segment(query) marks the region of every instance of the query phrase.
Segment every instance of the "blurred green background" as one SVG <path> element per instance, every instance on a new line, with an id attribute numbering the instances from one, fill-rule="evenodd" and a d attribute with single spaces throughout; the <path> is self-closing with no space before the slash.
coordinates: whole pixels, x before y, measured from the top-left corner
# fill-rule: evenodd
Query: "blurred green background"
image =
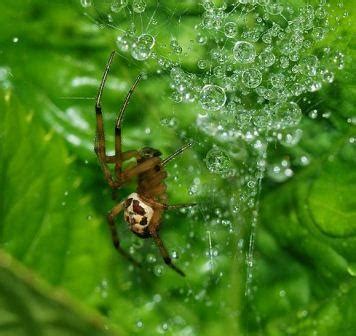
<path id="1" fill-rule="evenodd" d="M 331 10 L 348 12 L 351 17 L 330 33 L 330 41 L 336 40 L 345 56 L 345 68 L 337 74 L 333 84 L 307 96 L 301 127 L 304 133 L 301 143 L 287 150 L 276 144 L 269 147 L 268 160 L 275 163 L 288 156 L 295 176 L 280 184 L 268 178 L 263 180 L 251 295 L 245 296 L 246 271 L 245 266 L 246 247 L 237 246 L 239 241 L 248 241 L 250 212 L 244 213 L 244 224 L 236 220 L 230 207 L 231 197 L 240 186 L 238 178 L 226 178 L 210 173 L 203 160 L 213 144 L 228 148 L 244 144 L 221 144 L 214 137 L 201 132 L 195 125 L 197 110 L 192 104 L 177 104 L 171 101 L 168 74 L 157 72 L 154 66 L 120 55 L 115 60 L 104 96 L 103 106 L 107 134 L 112 145 L 112 125 L 121 102 L 137 74 L 143 71 L 147 76 L 135 93 L 126 115 L 123 131 L 123 145 L 127 148 L 156 147 L 167 155 L 192 138 L 197 144 L 169 166 L 167 183 L 171 203 L 199 201 L 197 209 L 166 214 L 161 234 L 176 262 L 188 275 L 182 279 L 163 265 L 157 250 L 150 241 L 142 241 L 130 234 L 120 219 L 118 223 L 123 246 L 143 260 L 144 270 L 135 269 L 119 256 L 112 247 L 105 219 L 106 212 L 114 205 L 93 151 L 94 123 L 94 98 L 107 57 L 115 47 L 117 30 L 130 24 L 130 18 L 123 16 L 115 28 L 103 23 L 100 12 L 88 15 L 79 1 L 3 0 L 0 5 L 0 249 L 0 335 L 211 335 L 356 335 L 356 230 L 355 69 L 352 61 L 355 54 L 355 27 L 346 23 L 355 19 L 352 2 L 330 1 Z M 200 19 L 201 8 L 196 1 L 164 1 L 156 16 L 168 20 L 162 35 L 176 34 L 190 40 L 190 30 L 175 31 L 179 20 L 192 27 Z M 330 113 L 330 118 L 307 118 L 310 107 L 315 105 L 323 113 Z M 304 168 L 297 162 L 305 152 L 311 163 Z M 181 61 L 188 69 L 196 60 L 191 55 Z M 120 191 L 122 198 L 134 189 L 133 184 Z M 241 169 L 241 162 L 234 160 L 234 164 Z M 192 189 L 198 183 L 199 193 Z"/>

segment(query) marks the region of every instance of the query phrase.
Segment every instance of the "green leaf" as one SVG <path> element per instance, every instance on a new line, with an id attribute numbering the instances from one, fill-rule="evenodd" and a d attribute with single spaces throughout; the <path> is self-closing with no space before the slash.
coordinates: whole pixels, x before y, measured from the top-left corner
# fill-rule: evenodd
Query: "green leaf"
<path id="1" fill-rule="evenodd" d="M 72 335 L 86 335 L 90 336 L 109 335 L 117 335 L 113 331 L 109 331 L 102 318 L 97 314 L 88 311 L 80 305 L 72 300 L 63 292 L 49 287 L 7 254 L 0 250 L 0 334 L 5 336 L 8 335 Z"/>

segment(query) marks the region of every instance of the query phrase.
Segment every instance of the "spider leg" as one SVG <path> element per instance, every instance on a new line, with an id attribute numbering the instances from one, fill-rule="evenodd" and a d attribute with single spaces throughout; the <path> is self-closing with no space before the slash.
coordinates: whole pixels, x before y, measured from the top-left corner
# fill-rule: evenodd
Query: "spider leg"
<path id="1" fill-rule="evenodd" d="M 191 203 L 179 204 L 171 205 L 163 203 L 156 201 L 152 198 L 147 198 L 141 195 L 141 199 L 142 197 L 147 202 L 153 206 L 159 209 L 166 210 L 171 210 L 189 207 L 197 206 L 199 204 L 195 203 Z"/>
<path id="2" fill-rule="evenodd" d="M 111 187 L 113 187 L 114 182 L 109 168 L 106 161 L 105 137 L 103 120 L 101 104 L 101 99 L 109 70 L 111 66 L 113 59 L 115 55 L 115 50 L 110 55 L 104 72 L 102 78 L 100 86 L 97 94 L 95 107 L 96 115 L 96 131 L 95 144 L 94 148 L 106 180 Z"/>
<path id="3" fill-rule="evenodd" d="M 133 167 L 129 168 L 128 168 L 121 173 L 120 174 L 118 179 L 120 183 L 120 185 L 123 184 L 128 181 L 132 178 L 146 171 L 151 169 L 156 166 L 157 166 L 157 170 L 161 168 L 159 166 L 161 161 L 158 157 L 154 157 L 146 160 L 141 163 L 140 163 Z"/>
<path id="4" fill-rule="evenodd" d="M 196 203 L 188 203 L 184 204 L 180 204 L 170 205 L 165 205 L 165 209 L 170 210 L 183 208 L 196 206 L 198 204 Z"/>
<path id="5" fill-rule="evenodd" d="M 115 219 L 118 215 L 123 209 L 124 205 L 124 202 L 122 202 L 118 204 L 109 212 L 107 217 L 110 231 L 112 239 L 113 244 L 116 250 L 124 257 L 129 261 L 133 263 L 136 266 L 141 267 L 140 263 L 139 263 L 134 259 L 133 259 L 129 253 L 122 249 L 119 238 L 116 226 L 115 225 Z"/>
<path id="6" fill-rule="evenodd" d="M 115 128 L 115 159 L 116 157 L 115 170 L 116 176 L 118 176 L 121 172 L 121 164 L 123 160 L 121 155 L 121 126 L 124 114 L 130 100 L 131 96 L 138 84 L 142 76 L 141 73 L 136 79 L 134 83 L 127 94 L 116 121 Z"/>
<path id="7" fill-rule="evenodd" d="M 156 232 L 152 234 L 152 236 L 155 242 L 158 247 L 161 254 L 165 263 L 171 268 L 179 274 L 184 277 L 185 275 L 185 273 L 176 266 L 172 261 L 166 248 L 163 243 L 162 239 L 160 237 L 157 232 Z"/>
<path id="8" fill-rule="evenodd" d="M 132 158 L 140 159 L 139 158 L 140 156 L 138 151 L 134 150 L 129 150 L 131 151 L 128 151 L 121 153 L 121 162 L 123 162 Z M 117 162 L 116 155 L 107 155 L 106 158 L 106 162 L 109 163 L 115 163 Z"/>
<path id="9" fill-rule="evenodd" d="M 162 161 L 162 166 L 164 166 L 169 162 L 175 158 L 177 156 L 182 153 L 187 149 L 192 146 L 192 143 L 188 143 L 177 150 L 172 154 Z"/>

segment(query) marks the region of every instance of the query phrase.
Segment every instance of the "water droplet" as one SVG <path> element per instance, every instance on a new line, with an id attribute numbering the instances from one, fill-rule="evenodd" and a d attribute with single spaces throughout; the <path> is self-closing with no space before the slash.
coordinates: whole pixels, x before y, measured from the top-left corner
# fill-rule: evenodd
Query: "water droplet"
<path id="1" fill-rule="evenodd" d="M 213 173 L 220 174 L 224 174 L 228 173 L 231 169 L 231 160 L 227 152 L 221 149 L 216 147 L 217 148 L 212 148 L 207 154 L 205 160 L 207 168 Z"/>
<path id="2" fill-rule="evenodd" d="M 312 55 L 305 57 L 301 60 L 300 65 L 300 72 L 306 75 L 313 76 L 315 76 L 316 75 L 319 62 L 318 58 L 316 56 Z"/>
<path id="3" fill-rule="evenodd" d="M 275 122 L 275 126 L 278 128 L 282 128 L 293 127 L 299 124 L 300 121 L 302 117 L 302 113 L 300 107 L 294 102 L 283 102 L 285 103 L 280 103 L 276 104 L 276 105 L 273 112 L 273 118 Z"/>
<path id="4" fill-rule="evenodd" d="M 214 3 L 210 0 L 203 0 L 202 3 L 203 8 L 207 11 L 210 11 L 214 9 L 215 8 Z"/>
<path id="5" fill-rule="evenodd" d="M 224 89 L 219 86 L 210 84 L 208 84 L 203 87 L 200 93 L 200 97 L 199 99 L 200 103 L 204 110 L 211 111 L 216 111 L 222 108 L 224 105 L 226 101 L 226 95 Z"/>
<path id="6" fill-rule="evenodd" d="M 324 82 L 328 83 L 332 83 L 334 80 L 334 73 L 326 69 L 322 71 L 322 77 Z"/>
<path id="7" fill-rule="evenodd" d="M 146 2 L 143 0 L 133 0 L 132 7 L 133 11 L 137 13 L 143 13 L 145 11 L 146 7 Z"/>
<path id="8" fill-rule="evenodd" d="M 155 263 L 156 261 L 156 256 L 152 254 L 147 254 L 146 259 L 148 263 Z"/>
<path id="9" fill-rule="evenodd" d="M 239 41 L 235 43 L 233 50 L 233 55 L 235 59 L 239 62 L 247 64 L 247 63 L 251 63 L 255 60 L 256 54 L 256 53 L 254 45 L 248 42 L 243 41 Z"/>
<path id="10" fill-rule="evenodd" d="M 208 62 L 205 60 L 199 60 L 197 64 L 198 68 L 202 70 L 206 69 L 208 65 Z"/>
<path id="11" fill-rule="evenodd" d="M 272 179 L 277 182 L 283 182 L 293 176 L 293 171 L 290 167 L 290 163 L 288 159 L 283 159 L 282 161 L 274 164 L 269 165 L 267 170 L 268 176 Z"/>
<path id="12" fill-rule="evenodd" d="M 179 42 L 175 39 L 173 39 L 172 41 L 171 39 L 170 46 L 173 51 L 174 52 L 178 54 L 181 54 L 182 52 L 182 47 L 177 43 Z"/>
<path id="13" fill-rule="evenodd" d="M 283 10 L 283 6 L 279 3 L 279 0 L 269 0 L 265 7 L 267 12 L 271 14 L 272 15 L 277 15 L 281 14 Z"/>
<path id="14" fill-rule="evenodd" d="M 128 0 L 116 0 L 111 4 L 110 8 L 112 12 L 117 13 L 121 10 L 128 5 Z"/>
<path id="15" fill-rule="evenodd" d="M 283 87 L 285 82 L 285 76 L 281 73 L 272 73 L 270 76 L 270 81 L 273 87 L 279 89 Z"/>
<path id="16" fill-rule="evenodd" d="M 155 41 L 154 37 L 149 34 L 141 34 L 137 39 L 132 45 L 131 56 L 137 60 L 142 61 L 147 59 L 150 57 L 152 48 L 154 47 Z"/>
<path id="17" fill-rule="evenodd" d="M 341 70 L 342 69 L 344 68 L 344 54 L 340 52 L 336 52 L 333 56 L 333 58 L 332 60 L 337 67 L 337 68 Z"/>
<path id="18" fill-rule="evenodd" d="M 157 277 L 161 277 L 164 273 L 164 267 L 161 265 L 155 265 L 154 268 L 153 273 L 154 271 L 154 273 Z"/>
<path id="19" fill-rule="evenodd" d="M 310 111 L 308 115 L 311 119 L 316 119 L 318 116 L 318 110 L 314 109 Z"/>
<path id="20" fill-rule="evenodd" d="M 288 147 L 292 147 L 296 145 L 300 140 L 302 138 L 303 132 L 301 129 L 292 129 L 294 130 L 289 130 L 279 134 L 278 137 L 278 139 L 283 146 Z"/>
<path id="21" fill-rule="evenodd" d="M 231 38 L 235 37 L 235 36 L 237 33 L 237 26 L 235 22 L 227 22 L 224 27 L 224 32 L 226 37 Z"/>
<path id="22" fill-rule="evenodd" d="M 81 5 L 85 8 L 87 8 L 91 6 L 92 4 L 91 0 L 81 0 Z"/>
<path id="23" fill-rule="evenodd" d="M 261 72 L 258 69 L 252 68 L 244 71 L 242 75 L 242 80 L 243 84 L 249 88 L 255 88 L 259 86 L 261 84 L 262 80 L 262 76 Z"/>
<path id="24" fill-rule="evenodd" d="M 258 57 L 260 62 L 262 66 L 267 67 L 268 67 L 272 66 L 275 62 L 276 58 L 274 54 L 270 51 L 268 50 L 266 50 L 262 52 L 261 53 Z"/>
<path id="25" fill-rule="evenodd" d="M 310 161 L 310 158 L 306 155 L 302 155 L 299 160 L 299 162 L 301 166 L 305 166 L 309 165 Z"/>
<path id="26" fill-rule="evenodd" d="M 116 42 L 117 46 L 121 51 L 126 52 L 129 50 L 130 44 L 130 40 L 126 35 L 122 35 L 117 37 Z"/>

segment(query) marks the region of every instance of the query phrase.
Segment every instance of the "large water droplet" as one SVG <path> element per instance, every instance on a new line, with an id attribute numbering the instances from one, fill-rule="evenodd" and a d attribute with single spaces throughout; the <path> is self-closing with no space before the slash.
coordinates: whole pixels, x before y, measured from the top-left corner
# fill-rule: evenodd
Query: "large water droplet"
<path id="1" fill-rule="evenodd" d="M 210 84 L 208 84 L 203 87 L 200 93 L 200 97 L 199 99 L 200 103 L 204 110 L 211 111 L 216 111 L 222 108 L 224 105 L 226 101 L 226 95 L 224 89 L 219 86 Z"/>
<path id="2" fill-rule="evenodd" d="M 237 42 L 236 42 L 233 49 L 233 53 L 234 57 L 238 62 L 245 63 L 252 63 L 256 57 L 256 53 L 254 45 L 248 42 L 243 41 L 239 41 Z"/>
<path id="3" fill-rule="evenodd" d="M 143 34 L 138 37 L 138 38 L 132 45 L 131 55 L 134 58 L 141 61 L 149 58 L 151 54 L 151 51 L 155 43 L 155 41 L 154 37 L 148 34 Z"/>
<path id="4" fill-rule="evenodd" d="M 262 66 L 267 67 L 269 67 L 274 64 L 274 63 L 276 59 L 275 55 L 270 51 L 268 50 L 266 50 L 262 52 L 261 53 L 258 57 L 260 62 Z"/>
<path id="5" fill-rule="evenodd" d="M 227 22 L 224 27 L 224 32 L 226 37 L 231 38 L 235 37 L 235 36 L 237 33 L 237 26 L 235 22 Z"/>
<path id="6" fill-rule="evenodd" d="M 208 169 L 213 173 L 220 174 L 224 174 L 228 173 L 231 169 L 231 160 L 228 154 L 224 150 L 217 148 L 212 148 L 207 154 L 205 160 Z"/>
<path id="7" fill-rule="evenodd" d="M 300 107 L 294 102 L 286 102 L 282 103 L 279 103 L 275 106 L 273 114 L 275 125 L 278 128 L 283 128 L 292 127 L 298 125 L 301 119 L 302 115 L 302 113 Z"/>
<path id="8" fill-rule="evenodd" d="M 262 80 L 262 76 L 261 72 L 258 69 L 252 68 L 244 71 L 242 75 L 242 80 L 243 84 L 249 88 L 255 88 L 259 86 L 261 84 Z"/>

